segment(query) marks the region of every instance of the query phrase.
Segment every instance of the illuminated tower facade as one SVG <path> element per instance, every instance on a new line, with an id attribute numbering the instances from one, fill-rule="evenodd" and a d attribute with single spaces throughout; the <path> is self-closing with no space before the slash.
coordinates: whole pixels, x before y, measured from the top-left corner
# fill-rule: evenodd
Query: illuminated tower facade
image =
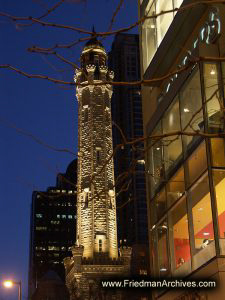
<path id="1" fill-rule="evenodd" d="M 116 214 L 116 203 L 115 198 L 112 135 L 111 106 L 112 86 L 109 84 L 100 84 L 105 81 L 112 81 L 115 74 L 107 69 L 107 56 L 104 48 L 100 42 L 94 37 L 86 43 L 81 55 L 81 69 L 76 70 L 75 80 L 76 86 L 76 94 L 79 106 L 78 111 L 78 144 L 79 150 L 78 157 L 77 208 L 77 240 L 76 244 L 72 249 L 73 258 L 67 258 L 64 260 L 67 276 L 67 283 L 70 293 L 71 299 L 78 299 L 78 295 L 82 295 L 82 299 L 90 299 L 92 293 L 97 286 L 98 281 L 105 276 L 125 275 L 129 275 L 131 249 L 126 247 L 120 248 L 120 258 L 118 254 Z"/>

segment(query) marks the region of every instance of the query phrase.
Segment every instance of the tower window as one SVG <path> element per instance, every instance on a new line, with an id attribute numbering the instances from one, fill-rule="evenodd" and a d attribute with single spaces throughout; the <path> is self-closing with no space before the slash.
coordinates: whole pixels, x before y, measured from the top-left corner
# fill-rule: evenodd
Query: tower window
<path id="1" fill-rule="evenodd" d="M 88 197 L 88 193 L 85 193 L 85 199 L 84 204 L 84 208 L 88 208 L 88 201 L 89 201 Z"/>
<path id="2" fill-rule="evenodd" d="M 94 63 L 98 65 L 99 63 L 99 56 L 98 55 L 94 55 Z"/>
<path id="3" fill-rule="evenodd" d="M 83 111 L 84 117 L 84 122 L 87 122 L 88 120 L 88 105 L 85 105 L 84 108 L 84 113 Z"/>
<path id="4" fill-rule="evenodd" d="M 102 240 L 99 240 L 99 252 L 102 252 Z"/>
<path id="5" fill-rule="evenodd" d="M 98 147 L 96 149 L 96 158 L 97 164 L 99 164 L 101 160 L 101 149 L 102 148 Z"/>

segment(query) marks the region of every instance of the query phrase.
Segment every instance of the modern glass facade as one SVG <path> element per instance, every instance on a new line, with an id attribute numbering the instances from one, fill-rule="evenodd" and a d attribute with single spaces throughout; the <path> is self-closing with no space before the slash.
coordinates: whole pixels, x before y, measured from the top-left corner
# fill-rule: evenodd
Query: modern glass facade
<path id="1" fill-rule="evenodd" d="M 150 207 L 150 240 L 152 274 L 159 277 L 172 276 L 186 276 L 216 256 L 225 254 L 225 148 L 222 133 L 224 133 L 224 83 L 224 63 L 204 62 L 196 65 L 187 75 L 187 79 L 180 86 L 174 94 L 168 107 L 161 116 L 156 126 L 148 134 L 153 137 L 148 139 L 148 151 L 147 158 Z"/>
<path id="2" fill-rule="evenodd" d="M 146 6 L 144 15 L 150 18 L 146 18 L 143 24 L 142 29 L 142 43 L 143 59 L 143 63 L 144 71 L 146 70 L 154 55 L 156 51 L 164 37 L 169 27 L 172 22 L 175 15 L 176 15 L 176 11 L 172 11 L 171 13 L 163 14 L 159 14 L 163 11 L 167 11 L 172 10 L 175 8 L 179 8 L 184 0 L 150 0 Z M 155 18 L 151 18 L 151 17 L 157 16 Z M 143 0 L 143 5 L 145 4 Z"/>

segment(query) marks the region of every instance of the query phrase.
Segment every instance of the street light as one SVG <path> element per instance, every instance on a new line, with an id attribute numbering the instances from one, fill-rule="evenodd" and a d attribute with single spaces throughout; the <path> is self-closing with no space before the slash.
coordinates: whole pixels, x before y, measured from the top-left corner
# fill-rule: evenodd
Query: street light
<path id="1" fill-rule="evenodd" d="M 22 286 L 21 281 L 15 282 L 17 281 L 8 280 L 7 280 L 3 281 L 3 283 L 4 287 L 9 288 L 13 287 L 13 285 L 18 285 L 18 300 L 21 300 L 22 298 Z"/>

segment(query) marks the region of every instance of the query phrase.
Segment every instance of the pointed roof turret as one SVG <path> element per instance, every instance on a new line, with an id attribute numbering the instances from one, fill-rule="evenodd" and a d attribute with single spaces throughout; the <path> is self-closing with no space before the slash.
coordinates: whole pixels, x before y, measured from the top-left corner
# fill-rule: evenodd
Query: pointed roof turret
<path id="1" fill-rule="evenodd" d="M 87 40 L 89 41 L 85 44 L 85 48 L 91 46 L 100 46 L 98 47 L 104 48 L 101 42 L 97 39 L 96 34 L 95 28 L 93 24 L 92 30 L 92 34 L 90 38 L 90 40 Z"/>

